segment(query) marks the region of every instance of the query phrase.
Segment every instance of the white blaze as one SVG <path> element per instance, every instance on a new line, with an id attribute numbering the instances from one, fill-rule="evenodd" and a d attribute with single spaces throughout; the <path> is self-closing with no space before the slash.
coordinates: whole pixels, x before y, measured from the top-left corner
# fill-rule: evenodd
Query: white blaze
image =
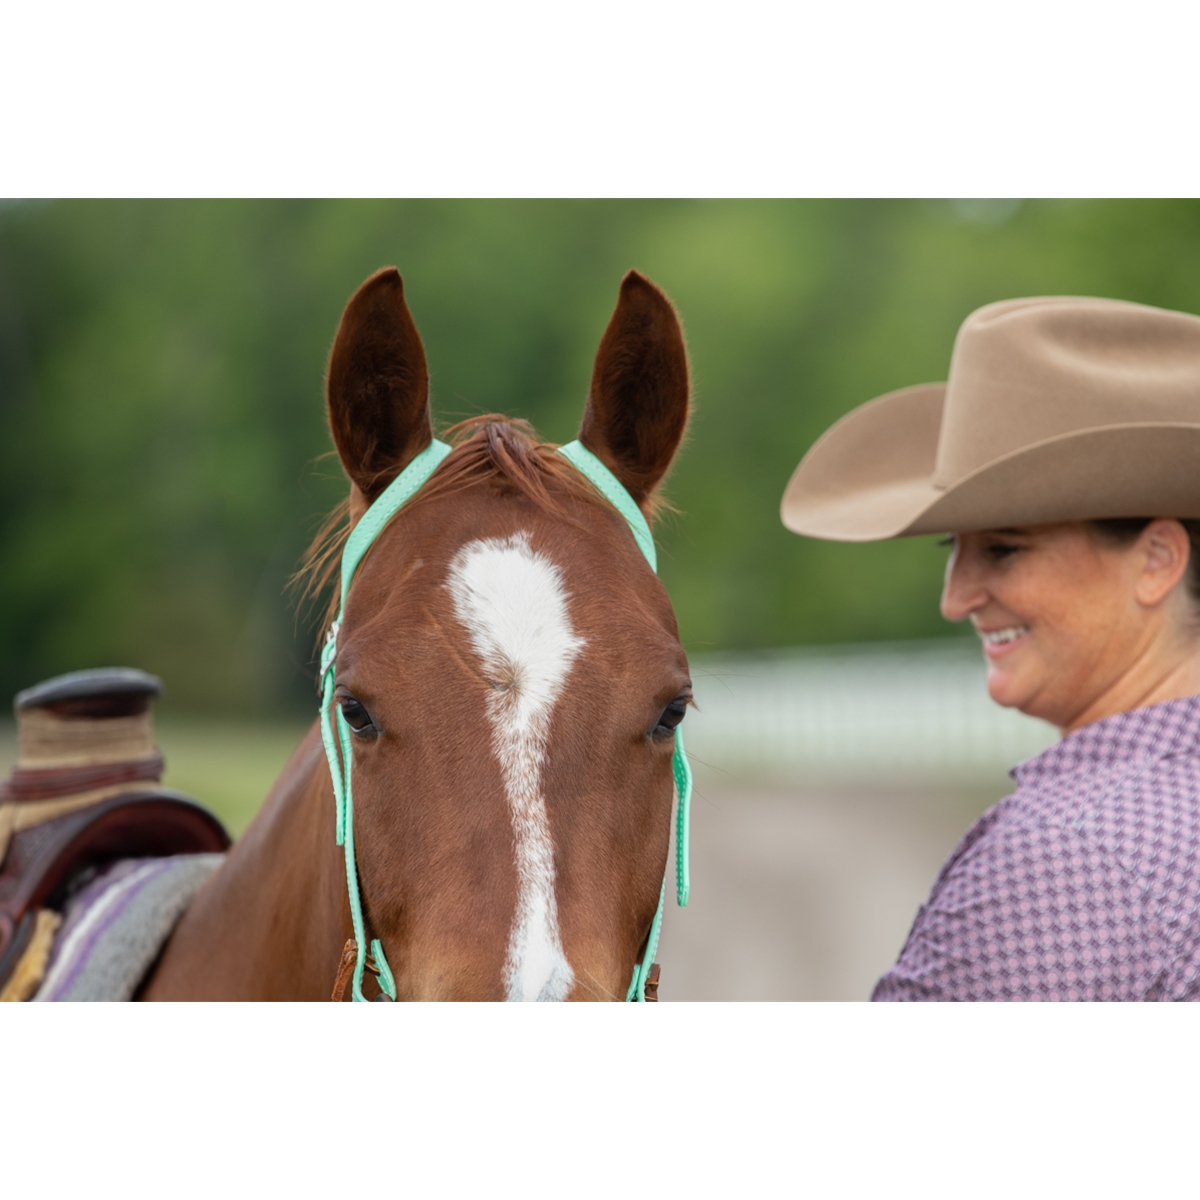
<path id="1" fill-rule="evenodd" d="M 573 985 L 575 975 L 562 950 L 555 893 L 555 864 L 541 784 L 541 771 L 554 707 L 576 656 L 585 644 L 572 630 L 561 572 L 549 558 L 533 551 L 525 531 L 506 539 L 480 539 L 463 546 L 451 563 L 448 585 L 459 621 L 465 626 L 493 690 L 486 701 L 515 835 L 518 897 L 504 971 L 508 1000 L 563 1000 Z"/>

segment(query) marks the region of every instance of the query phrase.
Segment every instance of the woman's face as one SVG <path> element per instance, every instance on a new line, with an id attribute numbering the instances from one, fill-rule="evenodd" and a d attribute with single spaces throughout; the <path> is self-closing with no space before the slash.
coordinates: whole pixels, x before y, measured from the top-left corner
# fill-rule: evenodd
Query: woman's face
<path id="1" fill-rule="evenodd" d="M 954 535 L 941 604 L 942 614 L 951 621 L 970 619 L 981 638 L 988 666 L 987 683 L 992 700 L 1069 730 L 1117 712 L 1155 702 L 1155 688 L 1186 659 L 1194 659 L 1194 619 L 1183 582 L 1188 560 L 1187 534 L 1176 520 L 1154 520 L 1132 544 L 1111 544 L 1084 521 Z"/>

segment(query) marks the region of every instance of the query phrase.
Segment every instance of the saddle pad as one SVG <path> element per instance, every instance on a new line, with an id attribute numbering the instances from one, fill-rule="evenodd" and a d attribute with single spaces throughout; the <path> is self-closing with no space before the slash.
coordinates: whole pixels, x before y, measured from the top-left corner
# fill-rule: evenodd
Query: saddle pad
<path id="1" fill-rule="evenodd" d="M 37 1001 L 129 1001 L 195 895 L 225 855 L 210 853 L 121 860 L 111 865 L 71 899 L 54 943 L 45 977 L 33 999 Z"/>

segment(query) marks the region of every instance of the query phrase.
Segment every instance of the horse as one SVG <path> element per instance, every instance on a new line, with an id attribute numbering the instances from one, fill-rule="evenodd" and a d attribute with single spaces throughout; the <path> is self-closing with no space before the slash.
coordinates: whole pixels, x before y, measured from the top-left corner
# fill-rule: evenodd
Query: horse
<path id="1" fill-rule="evenodd" d="M 446 434 L 453 448 L 378 535 L 344 599 L 333 691 L 353 775 L 353 822 L 362 918 L 390 968 L 387 991 L 400 1000 L 624 1000 L 660 910 L 674 793 L 673 737 L 693 698 L 688 665 L 669 598 L 620 512 L 553 445 L 541 442 L 526 423 L 493 415 L 464 421 Z M 138 994 L 142 1000 L 325 1000 L 342 998 L 354 931 L 346 861 L 334 838 L 335 785 L 316 721 L 273 785 L 254 819 L 192 902 Z M 305 571 L 314 587 L 332 575 L 346 537 L 390 484 L 434 442 L 425 352 L 395 267 L 369 277 L 348 301 L 330 353 L 325 388 L 328 423 L 350 492 L 309 554 Z M 660 507 L 659 489 L 682 441 L 690 411 L 689 367 L 682 329 L 672 304 L 652 282 L 631 270 L 598 347 L 578 441 L 608 468 L 649 521 Z M 365 986 L 386 999 L 375 962 Z"/>

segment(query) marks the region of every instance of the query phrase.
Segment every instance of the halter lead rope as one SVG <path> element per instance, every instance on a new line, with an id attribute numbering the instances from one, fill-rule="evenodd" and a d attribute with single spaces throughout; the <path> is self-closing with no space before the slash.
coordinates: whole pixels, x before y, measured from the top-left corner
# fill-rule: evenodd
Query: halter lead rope
<path id="1" fill-rule="evenodd" d="M 334 699 L 337 642 L 350 586 L 359 563 L 389 520 L 416 494 L 450 452 L 451 447 L 435 438 L 393 481 L 373 503 L 348 536 L 341 560 L 341 590 L 338 616 L 331 625 L 322 650 L 320 668 L 322 695 L 320 715 L 322 739 L 330 770 L 335 798 L 337 844 L 344 846 L 348 895 L 352 918 L 355 961 L 351 992 L 352 1001 L 366 1001 L 361 986 L 369 957 L 382 993 L 396 1000 L 396 984 L 379 939 L 374 939 L 367 945 L 355 851 L 351 774 L 352 756 L 349 726 Z M 647 521 L 625 488 L 606 466 L 577 440 L 558 449 L 627 520 L 636 541 L 652 569 L 657 573 L 656 550 Z M 689 840 L 692 775 L 685 753 L 681 729 L 676 727 L 673 763 L 674 784 L 678 800 L 676 819 L 676 893 L 679 906 L 687 906 L 689 894 Z M 647 980 L 661 932 L 666 886 L 665 877 L 641 962 L 635 965 L 626 1001 L 644 1001 Z"/>

